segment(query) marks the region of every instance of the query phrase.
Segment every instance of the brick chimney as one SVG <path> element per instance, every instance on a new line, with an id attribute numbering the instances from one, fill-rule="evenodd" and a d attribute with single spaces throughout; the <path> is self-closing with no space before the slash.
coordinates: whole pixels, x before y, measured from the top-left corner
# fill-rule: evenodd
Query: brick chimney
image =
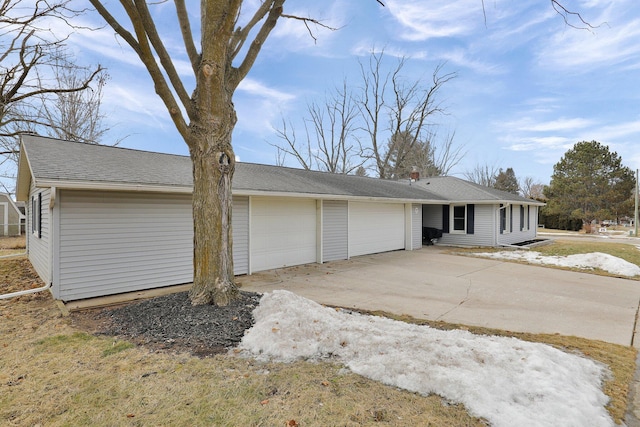
<path id="1" fill-rule="evenodd" d="M 413 183 L 413 181 L 417 181 L 420 179 L 420 175 L 418 170 L 416 166 L 412 167 L 412 171 L 410 173 L 410 179 Z"/>

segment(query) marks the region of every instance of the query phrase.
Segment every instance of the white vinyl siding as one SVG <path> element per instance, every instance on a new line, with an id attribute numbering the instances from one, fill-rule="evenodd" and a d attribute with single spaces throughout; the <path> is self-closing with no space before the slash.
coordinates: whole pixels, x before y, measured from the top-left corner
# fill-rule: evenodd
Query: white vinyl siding
<path id="1" fill-rule="evenodd" d="M 349 256 L 355 256 L 396 250 L 405 248 L 405 204 L 393 204 L 358 202 L 349 202 Z"/>
<path id="2" fill-rule="evenodd" d="M 316 200 L 310 199 L 276 198 L 252 197 L 250 202 L 251 218 L 251 272 L 316 262 Z"/>
<path id="3" fill-rule="evenodd" d="M 193 282 L 193 227 L 190 195 L 173 195 L 71 191 L 61 191 L 59 199 L 60 209 L 58 299 L 71 300 Z"/>
<path id="4" fill-rule="evenodd" d="M 323 228 L 322 232 L 323 246 L 323 262 L 346 259 L 348 258 L 348 205 L 347 201 L 327 201 L 323 201 Z"/>
<path id="5" fill-rule="evenodd" d="M 411 249 L 413 250 L 418 249 L 422 247 L 422 205 L 418 204 L 413 204 L 411 207 L 411 226 L 412 230 L 411 239 Z"/>
<path id="6" fill-rule="evenodd" d="M 495 226 L 497 218 L 495 216 L 496 205 L 492 205 L 474 204 L 474 234 L 444 233 L 442 237 L 437 242 L 445 245 L 462 246 L 495 246 L 496 238 L 495 234 L 496 232 Z M 443 222 L 442 205 L 423 205 L 423 226 L 436 228 L 442 230 L 443 228 Z"/>
<path id="7" fill-rule="evenodd" d="M 509 245 L 535 239 L 537 235 L 537 230 L 535 226 L 528 229 L 520 230 L 520 205 L 513 205 L 512 216 L 513 214 L 513 231 L 509 233 L 503 233 L 498 236 L 498 245 Z M 529 220 L 529 224 L 536 224 L 537 218 L 537 206 L 530 206 L 528 210 Z M 526 215 L 524 219 L 525 225 L 527 221 Z M 525 207 L 525 216 L 527 212 L 526 205 Z"/>
<path id="8" fill-rule="evenodd" d="M 234 275 L 249 274 L 249 198 L 245 196 L 241 197 L 234 196 L 232 200 L 233 205 L 232 216 L 233 248 Z"/>
<path id="9" fill-rule="evenodd" d="M 49 209 L 51 189 L 38 189 L 32 186 L 29 198 L 26 204 L 27 214 L 27 222 L 26 226 L 27 232 L 29 259 L 35 270 L 43 281 L 48 284 L 52 281 L 51 272 L 51 252 L 50 248 L 51 230 L 51 213 Z M 32 214 L 32 209 L 31 197 L 38 199 L 38 193 L 41 193 L 40 200 L 41 200 L 40 213 L 36 212 Z M 39 236 L 31 232 L 34 215 L 41 220 L 39 228 Z"/>

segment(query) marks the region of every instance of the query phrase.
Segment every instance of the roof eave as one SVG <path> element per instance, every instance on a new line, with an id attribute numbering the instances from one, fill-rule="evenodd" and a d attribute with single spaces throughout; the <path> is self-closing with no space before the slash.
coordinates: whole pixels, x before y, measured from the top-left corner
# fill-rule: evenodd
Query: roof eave
<path id="1" fill-rule="evenodd" d="M 135 192 L 147 192 L 181 194 L 192 194 L 192 187 L 125 183 L 105 182 L 95 182 L 75 181 L 48 179 L 36 180 L 36 187 L 41 188 L 45 188 L 56 187 L 57 189 L 76 190 L 124 191 Z M 414 203 L 431 204 L 435 203 L 439 204 L 447 202 L 442 200 L 422 199 L 393 198 L 369 196 L 337 195 L 331 194 L 269 191 L 238 189 L 233 189 L 232 194 L 239 196 L 262 196 L 308 198 L 326 200 L 380 201 L 392 203 Z"/>
<path id="2" fill-rule="evenodd" d="M 168 193 L 175 193 L 192 194 L 192 187 L 180 186 L 172 186 L 157 184 L 120 183 L 116 182 L 76 181 L 49 179 L 36 179 L 35 186 L 39 188 L 47 188 L 56 187 L 57 189 L 76 190 L 90 190 L 113 191 L 145 192 Z"/>

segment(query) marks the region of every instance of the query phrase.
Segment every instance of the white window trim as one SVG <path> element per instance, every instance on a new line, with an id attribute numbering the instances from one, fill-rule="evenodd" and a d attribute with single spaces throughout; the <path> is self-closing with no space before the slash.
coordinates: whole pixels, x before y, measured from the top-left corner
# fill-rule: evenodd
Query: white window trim
<path id="1" fill-rule="evenodd" d="M 455 204 L 450 206 L 450 219 L 449 234 L 467 234 L 467 215 L 468 217 L 467 208 L 467 204 Z M 456 230 L 454 227 L 455 222 L 454 213 L 454 207 L 464 206 L 464 228 L 461 230 Z"/>
<path id="2" fill-rule="evenodd" d="M 501 234 L 507 234 L 511 233 L 511 226 L 512 206 L 514 205 L 509 204 L 509 205 L 501 207 L 500 210 L 504 210 L 505 214 L 505 220 L 504 229 L 503 229 Z M 501 219 L 500 217 L 499 223 L 501 223 Z M 501 224 L 499 224 L 500 228 Z"/>
<path id="3" fill-rule="evenodd" d="M 31 204 L 31 228 L 32 234 L 38 238 L 41 238 L 40 234 L 41 224 L 40 225 L 41 217 L 41 208 L 42 210 L 40 193 L 36 194 L 32 195 Z"/>
<path id="4" fill-rule="evenodd" d="M 522 231 L 529 231 L 529 225 L 530 205 L 522 205 L 524 212 L 522 219 L 523 221 L 522 227 Z"/>

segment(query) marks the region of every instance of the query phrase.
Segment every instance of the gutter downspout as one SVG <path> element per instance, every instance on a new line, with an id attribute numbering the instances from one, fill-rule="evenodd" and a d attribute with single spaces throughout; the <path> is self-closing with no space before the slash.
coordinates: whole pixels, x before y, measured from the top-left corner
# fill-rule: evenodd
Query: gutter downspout
<path id="1" fill-rule="evenodd" d="M 20 253 L 7 255 L 1 256 L 0 255 L 0 259 L 6 259 L 15 257 L 24 256 L 28 254 L 28 253 L 25 249 L 25 251 Z"/>
<path id="2" fill-rule="evenodd" d="M 7 299 L 24 295 L 45 291 L 51 288 L 51 283 L 50 283 L 46 285 L 45 286 L 33 289 L 26 290 L 5 294 L 0 295 L 0 300 L 5 299 Z"/>

